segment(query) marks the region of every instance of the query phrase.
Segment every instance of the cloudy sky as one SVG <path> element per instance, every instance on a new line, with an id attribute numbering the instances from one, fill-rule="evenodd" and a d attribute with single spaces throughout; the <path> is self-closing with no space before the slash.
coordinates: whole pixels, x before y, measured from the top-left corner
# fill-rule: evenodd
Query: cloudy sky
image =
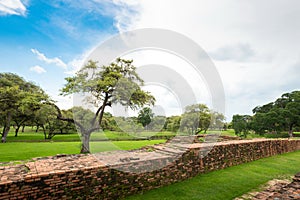
<path id="1" fill-rule="evenodd" d="M 205 50 L 212 60 L 218 71 L 223 82 L 226 98 L 226 112 L 227 120 L 230 120 L 233 114 L 251 114 L 251 110 L 256 106 L 264 104 L 274 100 L 284 93 L 299 89 L 300 83 L 300 0 L 253 0 L 249 1 L 227 0 L 220 1 L 214 0 L 189 0 L 185 1 L 175 0 L 80 0 L 76 1 L 68 0 L 55 0 L 51 1 L 41 0 L 0 0 L 0 72 L 14 72 L 38 84 L 55 99 L 60 107 L 65 108 L 72 106 L 72 100 L 58 96 L 59 90 L 64 85 L 64 78 L 73 74 L 80 66 L 85 57 L 96 47 L 109 38 L 116 34 L 141 28 L 160 28 L 175 31 L 188 37 L 193 40 Z M 163 55 L 155 58 L 165 59 Z"/>

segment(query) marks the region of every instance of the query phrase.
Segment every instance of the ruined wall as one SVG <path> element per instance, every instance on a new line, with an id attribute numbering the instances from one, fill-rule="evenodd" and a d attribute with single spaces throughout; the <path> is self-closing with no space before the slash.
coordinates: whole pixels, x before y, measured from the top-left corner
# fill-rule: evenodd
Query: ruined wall
<path id="1" fill-rule="evenodd" d="M 74 155 L 49 157 L 18 165 L 0 167 L 0 199 L 95 199 L 115 199 L 139 192 L 143 190 L 148 190 L 180 181 L 197 175 L 198 174 L 220 169 L 274 155 L 300 150 L 300 140 L 293 140 L 283 139 L 279 140 L 263 139 L 258 140 L 247 140 L 220 142 L 210 146 L 210 144 L 196 144 L 190 145 L 188 149 L 182 152 L 174 151 L 161 147 L 150 152 L 140 151 L 136 151 L 134 155 L 143 155 L 138 159 L 131 159 L 127 157 L 118 158 L 123 154 L 119 152 L 111 153 L 106 153 L 99 157 L 91 155 Z M 110 157 L 116 159 L 120 160 L 114 164 L 109 164 L 104 160 Z M 151 169 L 154 165 L 156 168 Z"/>

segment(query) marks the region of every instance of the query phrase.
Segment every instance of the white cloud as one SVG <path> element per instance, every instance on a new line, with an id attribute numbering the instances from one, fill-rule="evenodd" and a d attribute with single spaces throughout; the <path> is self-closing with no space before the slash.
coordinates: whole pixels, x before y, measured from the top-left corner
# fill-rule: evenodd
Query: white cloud
<path id="1" fill-rule="evenodd" d="M 228 45 L 221 47 L 214 51 L 209 53 L 209 54 L 213 59 L 218 60 L 224 61 L 228 60 L 243 61 L 248 61 L 252 60 L 255 55 L 255 51 L 253 50 L 249 44 L 238 44 L 236 45 Z"/>
<path id="2" fill-rule="evenodd" d="M 35 72 L 39 74 L 46 73 L 46 70 L 43 68 L 37 65 L 32 67 L 31 66 L 30 71 L 31 71 Z"/>
<path id="3" fill-rule="evenodd" d="M 116 29 L 121 30 L 126 30 L 129 24 L 131 24 L 126 21 L 131 19 L 133 15 L 137 13 L 138 7 L 136 7 L 137 3 L 133 4 L 131 0 L 124 2 L 120 0 L 64 0 L 56 1 L 48 1 L 52 6 L 56 8 L 57 12 L 53 13 L 49 12 L 48 18 L 48 22 L 43 22 L 40 27 L 37 27 L 37 29 L 50 37 L 57 37 L 50 32 L 46 32 L 43 27 L 50 25 L 60 29 L 70 38 L 83 41 L 87 41 L 87 43 L 97 43 L 108 37 L 112 34 L 116 32 Z M 111 22 L 110 20 L 113 20 L 113 26 L 108 26 Z M 128 17 L 126 20 L 124 19 L 127 15 Z M 85 21 L 89 18 L 88 23 Z M 89 24 L 94 24 L 90 27 Z M 70 9 L 72 11 L 70 14 Z M 107 18 L 109 21 L 106 21 Z M 69 13 L 66 15 L 65 13 Z M 100 23 L 97 25 L 95 24 Z"/>
<path id="4" fill-rule="evenodd" d="M 112 16 L 114 19 L 114 25 L 118 30 L 120 32 L 127 31 L 130 27 L 131 23 L 128 23 L 129 21 L 138 19 L 138 12 L 140 9 L 140 2 L 135 0 L 96 0 L 88 1 L 85 0 L 81 1 L 77 1 L 77 3 L 73 3 L 76 1 L 72 1 L 72 4 L 76 5 L 82 9 L 86 9 L 91 10 L 91 8 L 102 15 Z"/>
<path id="5" fill-rule="evenodd" d="M 54 64 L 65 69 L 67 68 L 67 65 L 60 59 L 56 57 L 52 58 L 48 58 L 42 53 L 35 49 L 31 49 L 32 53 L 33 53 L 38 56 L 37 57 L 37 58 L 42 61 L 46 62 L 48 64 Z"/>
<path id="6" fill-rule="evenodd" d="M 113 0 L 114 4 L 118 6 L 118 9 L 114 10 L 113 14 L 115 23 L 115 27 L 117 28 L 119 32 L 123 32 L 129 29 L 133 29 L 131 21 L 137 21 L 139 16 L 139 14 L 138 12 L 141 8 L 139 2 L 134 0 L 125 0 L 127 1 L 121 0 Z"/>
<path id="7" fill-rule="evenodd" d="M 19 0 L 0 0 L 0 15 L 18 15 L 25 16 L 26 14 L 26 8 L 24 4 Z"/>
<path id="8" fill-rule="evenodd" d="M 68 68 L 64 73 L 68 75 L 73 75 L 82 68 L 83 64 L 85 60 L 85 59 L 80 56 L 81 57 L 75 58 L 68 63 Z"/>
<path id="9" fill-rule="evenodd" d="M 231 119 L 232 114 L 239 113 L 251 114 L 251 110 L 257 105 L 261 105 L 274 100 L 283 93 L 299 88 L 300 66 L 300 46 L 295 44 L 300 44 L 300 28 L 299 24 L 300 14 L 300 1 L 292 0 L 285 2 L 278 0 L 269 0 L 263 1 L 255 0 L 249 1 L 219 0 L 191 0 L 183 2 L 178 0 L 138 0 L 114 0 L 113 4 L 121 6 L 119 8 L 95 6 L 95 3 L 107 3 L 108 1 L 93 0 L 93 2 L 87 1 L 76 2 L 74 6 L 83 7 L 101 13 L 105 10 L 109 16 L 114 16 L 115 25 L 120 32 L 141 28 L 160 28 L 172 30 L 185 35 L 193 40 L 203 47 L 213 59 L 222 79 L 225 89 L 227 108 L 227 120 Z M 35 49 L 31 50 L 42 60 L 52 63 L 63 63 L 66 74 L 73 74 L 81 68 L 87 56 L 92 50 L 84 53 L 66 64 L 57 58 L 50 59 Z M 143 57 L 137 57 L 133 59 L 138 64 L 152 63 L 155 57 L 155 63 L 183 67 L 182 63 L 174 60 L 169 62 L 166 56 L 150 55 Z M 64 24 L 70 33 L 74 31 L 70 24 Z M 206 102 L 205 94 L 199 94 L 199 99 Z M 191 85 L 198 85 L 189 79 Z M 173 102 L 162 101 L 165 104 Z M 139 10 L 138 14 L 134 11 Z"/>
<path id="10" fill-rule="evenodd" d="M 116 17 L 118 23 L 126 25 L 120 31 L 131 30 L 139 28 L 160 28 L 172 30 L 185 35 L 193 40 L 203 47 L 214 60 L 224 84 L 227 101 L 227 120 L 231 119 L 232 114 L 237 113 L 247 113 L 251 114 L 251 110 L 256 106 L 274 100 L 283 93 L 299 88 L 300 66 L 299 62 L 300 46 L 295 44 L 300 44 L 300 28 L 299 24 L 300 14 L 300 1 L 294 0 L 287 1 L 275 0 L 271 0 L 261 1 L 257 0 L 249 1 L 242 1 L 226 0 L 222 1 L 214 0 L 191 0 L 183 2 L 179 0 L 154 0 L 150 1 L 146 0 L 131 1 L 128 5 L 138 5 L 140 11 L 139 15 L 133 14 L 129 12 L 119 12 Z M 128 0 L 119 0 L 115 3 L 126 3 Z"/>
<path id="11" fill-rule="evenodd" d="M 66 96 L 55 95 L 51 95 L 51 96 L 53 99 L 53 100 L 57 102 L 56 105 L 61 109 L 67 110 L 68 109 L 72 108 L 74 106 L 73 103 L 73 97 L 72 95 Z"/>
<path id="12" fill-rule="evenodd" d="M 205 102 L 211 107 L 211 102 L 209 89 L 206 85 L 205 81 L 199 72 L 189 63 L 175 55 L 164 51 L 156 50 L 142 50 L 138 51 L 135 51 L 125 55 L 123 58 L 133 60 L 133 64 L 137 67 L 137 71 L 139 75 L 145 82 L 146 88 L 156 97 L 157 103 L 165 109 L 165 112 L 168 116 L 181 114 L 185 106 L 199 102 Z M 152 70 L 145 70 L 148 68 Z"/>
<path id="13" fill-rule="evenodd" d="M 67 66 L 68 66 L 65 72 L 64 73 L 68 75 L 73 75 L 82 68 L 84 64 L 87 60 L 89 55 L 94 51 L 97 46 L 97 45 L 85 51 L 81 54 L 74 57 L 74 59 L 68 62 Z"/>

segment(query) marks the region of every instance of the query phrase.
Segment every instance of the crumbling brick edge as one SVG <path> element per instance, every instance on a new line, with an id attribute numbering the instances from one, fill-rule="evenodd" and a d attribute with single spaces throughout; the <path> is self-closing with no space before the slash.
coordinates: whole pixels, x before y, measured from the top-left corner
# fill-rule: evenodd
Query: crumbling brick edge
<path id="1" fill-rule="evenodd" d="M 0 167 L 0 199 L 118 199 L 133 194 L 167 185 L 193 177 L 199 174 L 217 170 L 271 156 L 294 151 L 300 150 L 300 140 L 280 139 L 259 139 L 257 140 L 245 140 L 221 142 L 215 143 L 207 155 L 203 157 L 201 155 L 207 151 L 209 144 L 193 144 L 183 153 L 179 155 L 165 155 L 160 158 L 150 158 L 147 160 L 130 159 L 124 162 L 111 165 L 105 163 L 92 155 L 74 155 L 49 157 L 24 164 Z M 163 166 L 154 170 L 148 170 L 153 166 Z M 141 169 L 139 173 L 133 171 L 137 169 Z M 111 156 L 115 156 L 112 152 Z"/>

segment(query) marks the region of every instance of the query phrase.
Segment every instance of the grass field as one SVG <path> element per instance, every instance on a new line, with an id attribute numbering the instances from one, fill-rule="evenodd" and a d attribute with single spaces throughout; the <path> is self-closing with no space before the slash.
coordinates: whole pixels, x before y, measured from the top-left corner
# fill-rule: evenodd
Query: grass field
<path id="1" fill-rule="evenodd" d="M 197 200 L 201 199 L 210 200 L 229 200 L 242 195 L 254 189 L 257 190 L 261 185 L 266 183 L 266 182 L 275 178 L 288 178 L 300 171 L 300 151 L 294 152 L 271 157 L 240 165 L 221 170 L 199 175 L 195 177 L 185 181 L 149 191 L 142 194 L 128 197 L 127 200 L 151 200 L 155 199 L 164 200 Z"/>
<path id="2" fill-rule="evenodd" d="M 14 136 L 14 131 L 13 127 L 8 135 L 6 144 L 0 144 L 0 162 L 29 159 L 35 157 L 39 157 L 60 154 L 74 154 L 79 153 L 80 147 L 80 138 L 77 133 L 58 135 L 54 136 L 51 140 L 45 140 L 42 132 L 36 132 L 30 127 L 26 127 L 25 132 L 19 132 L 18 138 Z M 135 149 L 148 145 L 164 142 L 166 139 L 150 140 L 152 141 L 147 140 L 131 141 L 152 136 L 165 137 L 175 136 L 177 133 L 167 132 L 160 132 L 156 133 L 152 132 L 145 132 L 138 134 L 130 134 L 122 132 L 104 131 L 93 133 L 91 137 L 91 152 L 95 152 L 115 150 L 122 149 L 122 150 Z M 221 131 L 222 135 L 235 136 L 234 130 Z M 261 137 L 260 135 L 249 134 L 248 138 Z M 219 131 L 208 131 L 208 133 L 220 133 Z"/>
<path id="3" fill-rule="evenodd" d="M 127 198 L 132 200 L 144 199 L 187 199 L 191 200 L 195 199 L 232 199 L 254 189 L 258 189 L 259 186 L 274 178 L 286 178 L 300 171 L 300 150 L 299 152 L 290 153 L 260 160 L 201 175 L 191 179 L 175 184 L 147 192 L 141 195 L 132 196 Z M 78 133 L 60 135 L 56 135 L 52 140 L 44 140 L 44 136 L 42 132 L 35 133 L 32 129 L 27 127 L 25 133 L 19 133 L 19 137 L 14 137 L 13 131 L 9 133 L 7 140 L 8 142 L 4 144 L 0 144 L 0 162 L 5 162 L 21 160 L 30 160 L 31 158 L 38 157 L 52 156 L 58 154 L 77 154 L 80 150 L 80 139 Z M 104 131 L 92 134 L 90 145 L 92 153 L 105 151 L 120 150 L 127 150 L 136 149 L 147 145 L 151 145 L 165 142 L 167 140 L 150 140 L 128 141 L 116 141 L 119 140 L 130 140 L 136 138 L 136 135 L 119 132 Z M 176 134 L 169 132 L 158 132 L 160 133 L 144 132 L 137 137 L 148 137 L 153 135 L 164 136 L 172 136 Z M 235 136 L 233 130 L 222 131 L 222 135 Z M 251 133 L 249 138 L 258 137 L 262 137 Z M 214 130 L 207 133 L 216 133 Z M 107 139 L 112 141 L 99 141 Z"/>
<path id="4" fill-rule="evenodd" d="M 15 137 L 14 129 L 12 128 L 8 135 L 6 144 L 0 144 L 0 162 L 5 162 L 19 160 L 25 160 L 37 157 L 49 156 L 59 154 L 74 154 L 79 153 L 80 149 L 80 138 L 77 133 L 58 135 L 54 136 L 51 140 L 45 140 L 42 132 L 36 132 L 30 127 L 25 127 L 25 133 L 19 132 L 18 137 Z M 170 132 L 160 132 L 156 133 L 150 132 L 145 132 L 137 135 L 120 132 L 105 131 L 103 132 L 96 132 L 92 134 L 91 139 L 91 153 L 98 152 L 116 150 L 125 150 L 136 149 L 147 145 L 151 145 L 165 142 L 165 139 L 150 140 L 146 140 L 130 141 L 141 137 L 146 138 L 154 135 L 159 136 L 174 136 L 177 134 Z M 108 141 L 102 141 L 104 140 L 110 140 Z"/>
<path id="5" fill-rule="evenodd" d="M 163 136 L 171 137 L 169 136 L 174 136 L 177 134 L 170 132 L 157 132 L 159 133 L 151 132 L 144 132 L 139 134 L 109 131 L 102 131 L 100 132 L 96 132 L 91 135 L 91 141 L 108 140 L 127 140 L 144 139 L 148 137 L 155 136 L 160 136 L 165 137 Z M 33 131 L 29 126 L 25 131 L 24 133 L 20 132 L 17 137 L 14 136 L 15 134 L 13 130 L 8 133 L 7 140 L 9 142 L 40 142 L 45 141 L 44 136 L 42 132 L 37 132 Z M 59 134 L 54 136 L 51 140 L 54 141 L 66 142 L 69 141 L 80 141 L 80 138 L 78 133 L 73 133 L 69 134 Z"/>
<path id="6" fill-rule="evenodd" d="M 96 132 L 91 135 L 91 141 L 108 140 L 127 140 L 146 139 L 152 136 L 163 137 L 157 139 L 167 139 L 164 137 L 171 137 L 176 135 L 180 135 L 182 133 L 175 133 L 166 131 L 158 132 L 151 132 L 133 133 L 129 133 L 110 131 L 103 131 L 99 132 Z M 37 142 L 50 141 L 44 139 L 44 136 L 42 132 L 36 132 L 30 127 L 26 127 L 25 131 L 24 133 L 20 132 L 19 131 L 18 137 L 15 137 L 14 129 L 12 128 L 7 137 L 7 141 L 10 142 Z M 54 136 L 51 140 L 51 141 L 62 142 L 80 141 L 80 138 L 78 133 L 72 133 L 70 134 L 59 134 Z M 234 131 L 232 130 L 221 131 L 221 135 L 235 136 Z M 220 133 L 220 131 L 209 131 L 206 133 Z"/>
<path id="7" fill-rule="evenodd" d="M 75 154 L 79 153 L 80 149 L 80 142 L 34 142 L 30 143 L 24 142 L 12 142 L 8 143 L 0 144 L 0 162 L 5 162 L 19 160 L 27 160 L 36 157 L 41 157 L 54 155 L 59 154 Z M 106 151 L 117 150 L 126 150 L 137 149 L 144 146 L 156 144 L 165 142 L 165 140 L 152 140 L 150 141 L 146 140 L 141 141 L 114 141 L 112 142 L 108 141 L 96 142 L 91 142 L 91 153 Z"/>

